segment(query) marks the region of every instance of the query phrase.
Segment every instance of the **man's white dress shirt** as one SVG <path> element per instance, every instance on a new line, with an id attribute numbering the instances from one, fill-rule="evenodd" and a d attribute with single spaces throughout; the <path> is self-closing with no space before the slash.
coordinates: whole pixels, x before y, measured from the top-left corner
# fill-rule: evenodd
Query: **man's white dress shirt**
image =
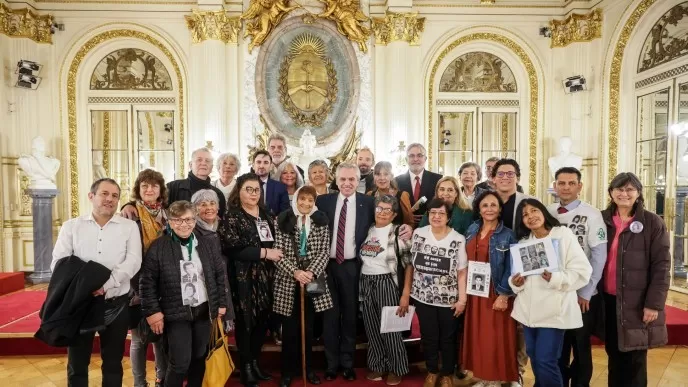
<path id="1" fill-rule="evenodd" d="M 344 259 L 353 259 L 357 257 L 355 237 L 356 217 L 356 193 L 348 197 L 344 241 Z M 333 231 L 332 237 L 330 258 L 336 258 L 336 250 L 338 226 L 341 210 L 344 202 L 345 196 L 340 193 L 337 200 Z"/>

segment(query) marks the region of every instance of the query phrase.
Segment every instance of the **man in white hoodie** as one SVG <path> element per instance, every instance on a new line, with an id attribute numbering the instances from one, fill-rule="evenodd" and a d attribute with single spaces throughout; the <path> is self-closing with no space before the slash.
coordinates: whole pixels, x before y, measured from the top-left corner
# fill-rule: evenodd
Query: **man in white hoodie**
<path id="1" fill-rule="evenodd" d="M 600 297 L 597 293 L 597 285 L 602 276 L 607 257 L 607 247 L 606 226 L 599 210 L 579 200 L 578 197 L 582 189 L 581 173 L 578 169 L 571 167 L 565 167 L 556 171 L 553 187 L 559 199 L 559 203 L 553 203 L 546 209 L 564 225 L 568 227 L 575 225 L 578 243 L 582 241 L 581 245 L 592 267 L 592 275 L 587 285 L 577 291 L 579 305 L 582 313 L 583 327 L 566 331 L 559 365 L 565 386 L 578 387 L 589 387 L 593 371 L 593 366 L 591 349 L 591 336 L 597 317 L 594 313 L 597 309 L 594 305 L 600 303 Z M 573 362 L 570 355 L 573 350 Z"/>

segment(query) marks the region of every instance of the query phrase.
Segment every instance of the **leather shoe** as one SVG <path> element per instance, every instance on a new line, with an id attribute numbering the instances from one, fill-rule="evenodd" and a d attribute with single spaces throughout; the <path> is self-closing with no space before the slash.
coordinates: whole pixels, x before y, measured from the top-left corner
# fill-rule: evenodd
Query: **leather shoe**
<path id="1" fill-rule="evenodd" d="M 336 379 L 337 377 L 337 372 L 335 371 L 326 371 L 324 375 L 325 375 L 325 379 L 328 381 L 332 381 Z"/>
<path id="2" fill-rule="evenodd" d="M 319 385 L 321 384 L 321 380 L 319 378 L 315 373 L 316 372 L 308 372 L 306 377 L 308 382 L 311 384 L 315 385 Z"/>
<path id="3" fill-rule="evenodd" d="M 256 360 L 253 360 L 251 363 L 252 369 L 255 376 L 258 380 L 267 381 L 273 380 L 272 379 L 271 375 L 261 370 Z"/>
<path id="4" fill-rule="evenodd" d="M 283 376 L 280 382 L 280 387 L 289 387 L 291 383 L 292 379 L 291 377 L 287 376 L 284 377 Z"/>
<path id="5" fill-rule="evenodd" d="M 257 387 L 257 383 L 251 364 L 246 364 L 241 371 L 240 375 L 240 379 L 242 384 L 247 387 Z"/>
<path id="6" fill-rule="evenodd" d="M 344 379 L 348 381 L 352 381 L 356 380 L 356 375 L 353 369 L 349 368 L 348 368 L 343 371 L 343 375 Z"/>

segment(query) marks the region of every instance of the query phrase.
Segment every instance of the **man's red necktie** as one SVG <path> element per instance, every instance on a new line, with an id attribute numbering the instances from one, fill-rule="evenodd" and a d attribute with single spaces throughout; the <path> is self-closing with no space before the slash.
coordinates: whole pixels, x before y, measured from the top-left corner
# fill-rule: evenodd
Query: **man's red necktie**
<path id="1" fill-rule="evenodd" d="M 414 199 L 414 203 L 418 201 L 420 198 L 420 193 L 421 187 L 420 182 L 420 178 L 421 177 L 417 176 L 415 178 L 415 184 L 413 194 Z"/>

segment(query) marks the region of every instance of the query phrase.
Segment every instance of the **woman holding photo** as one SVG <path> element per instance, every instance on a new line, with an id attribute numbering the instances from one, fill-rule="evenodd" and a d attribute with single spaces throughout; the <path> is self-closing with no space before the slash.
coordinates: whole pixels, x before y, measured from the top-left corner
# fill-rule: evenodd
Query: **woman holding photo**
<path id="1" fill-rule="evenodd" d="M 512 317 L 524 326 L 527 353 L 531 360 L 536 385 L 545 386 L 563 386 L 563 381 L 558 362 L 562 349 L 565 330 L 582 327 L 582 316 L 577 300 L 577 290 L 588 284 L 592 271 L 589 261 L 572 231 L 558 222 L 538 199 L 528 198 L 520 202 L 516 210 L 515 229 L 517 238 L 522 242 L 549 237 L 554 243 L 558 260 L 558 271 L 552 273 L 546 270 L 542 274 L 523 277 L 519 272 L 509 279 L 509 283 L 516 296 Z"/>
<path id="2" fill-rule="evenodd" d="M 505 382 L 518 381 L 517 342 L 516 322 L 510 317 L 513 308 L 512 297 L 513 293 L 509 285 L 509 277 L 511 273 L 511 259 L 509 249 L 511 245 L 517 243 L 515 234 L 503 225 L 499 218 L 503 203 L 495 191 L 483 191 L 473 200 L 473 212 L 479 217 L 467 230 L 467 243 L 466 248 L 468 260 L 490 264 L 490 276 L 489 297 L 472 296 L 468 298 L 463 336 L 462 357 L 465 369 L 471 370 L 475 378 L 487 381 L 500 381 Z M 479 286 L 474 282 L 473 287 L 477 289 L 484 284 L 484 276 L 476 275 L 481 281 Z"/>

